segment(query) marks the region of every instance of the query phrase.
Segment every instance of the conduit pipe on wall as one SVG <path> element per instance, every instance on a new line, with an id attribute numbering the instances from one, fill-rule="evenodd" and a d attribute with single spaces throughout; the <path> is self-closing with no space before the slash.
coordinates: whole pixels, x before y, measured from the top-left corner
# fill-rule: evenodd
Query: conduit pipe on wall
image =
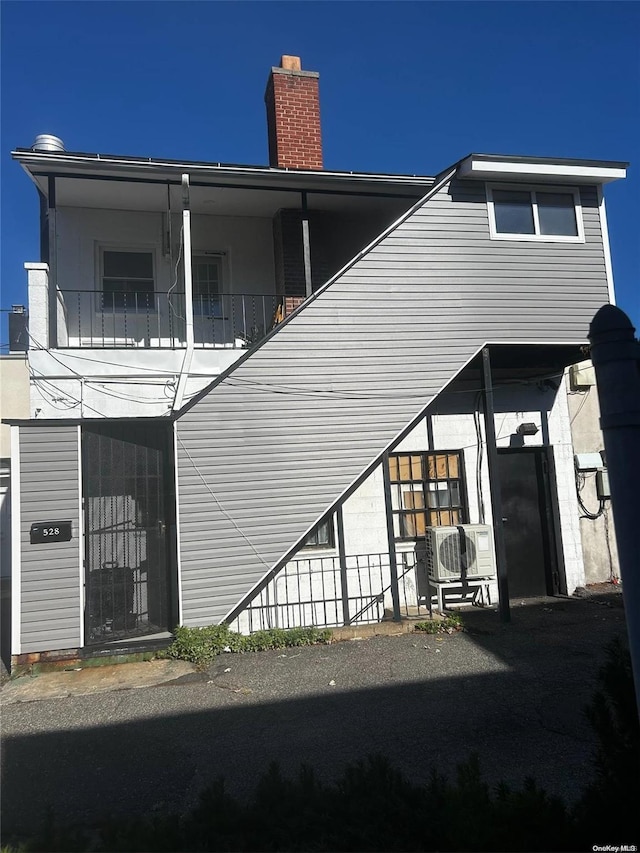
<path id="1" fill-rule="evenodd" d="M 182 405 L 193 357 L 194 345 L 193 308 L 192 265 L 189 174 L 182 174 L 183 233 L 183 259 L 185 302 L 185 320 L 186 348 L 179 377 L 172 410 L 177 412 Z"/>

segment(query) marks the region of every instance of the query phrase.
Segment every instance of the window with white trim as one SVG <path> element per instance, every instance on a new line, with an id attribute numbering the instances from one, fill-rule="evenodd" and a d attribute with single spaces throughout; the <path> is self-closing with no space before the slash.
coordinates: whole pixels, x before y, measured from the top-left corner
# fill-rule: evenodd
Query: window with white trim
<path id="1" fill-rule="evenodd" d="M 585 242 L 579 191 L 573 188 L 557 187 L 547 187 L 543 188 L 491 186 L 487 187 L 490 232 L 493 239 L 506 239 L 560 242 Z"/>
<path id="2" fill-rule="evenodd" d="M 192 280 L 194 315 L 214 318 L 221 313 L 220 299 L 222 291 L 222 259 L 218 255 L 194 255 L 192 262 Z"/>
<path id="3" fill-rule="evenodd" d="M 103 308 L 134 312 L 152 310 L 155 304 L 154 251 L 144 251 L 133 249 L 114 249 L 102 248 L 100 256 L 102 303 Z"/>

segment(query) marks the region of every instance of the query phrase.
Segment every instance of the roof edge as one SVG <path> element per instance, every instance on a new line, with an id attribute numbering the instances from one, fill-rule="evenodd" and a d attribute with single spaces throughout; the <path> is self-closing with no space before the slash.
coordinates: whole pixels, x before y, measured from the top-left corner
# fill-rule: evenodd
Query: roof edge
<path id="1" fill-rule="evenodd" d="M 161 170 L 180 172 L 185 171 L 233 175 L 244 174 L 272 176 L 302 177 L 322 180 L 324 178 L 338 180 L 386 181 L 394 183 L 423 184 L 433 182 L 435 177 L 426 175 L 383 173 L 331 170 L 313 170 L 237 164 L 227 164 L 219 162 L 195 161 L 77 152 L 39 152 L 24 148 L 17 148 L 11 151 L 11 157 L 27 169 L 34 164 L 49 164 L 55 168 L 63 165 L 79 167 L 134 169 Z"/>
<path id="2" fill-rule="evenodd" d="M 462 160 L 459 169 L 459 178 L 486 180 L 532 181 L 565 182 L 583 184 L 602 184 L 625 178 L 628 163 L 616 161 L 586 160 L 577 159 L 490 155 L 482 154 L 471 154 Z"/>

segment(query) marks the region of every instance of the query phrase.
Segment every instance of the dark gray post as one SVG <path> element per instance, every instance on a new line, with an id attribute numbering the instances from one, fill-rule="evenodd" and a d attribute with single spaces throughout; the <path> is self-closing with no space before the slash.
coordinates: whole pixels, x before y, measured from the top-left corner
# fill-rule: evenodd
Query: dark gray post
<path id="1" fill-rule="evenodd" d="M 497 577 L 499 596 L 499 609 L 500 617 L 503 622 L 509 622 L 511 618 L 508 587 L 506 552 L 504 539 L 502 506 L 498 468 L 494 414 L 493 391 L 489 347 L 484 347 L 482 351 L 482 386 L 484 402 L 484 415 L 487 457 L 497 564 Z"/>
<path id="2" fill-rule="evenodd" d="M 49 175 L 48 180 L 48 208 L 47 212 L 48 232 L 48 239 L 47 243 L 48 255 L 47 261 L 49 269 L 48 276 L 49 333 L 49 341 L 48 346 L 54 348 L 58 346 L 57 333 L 57 238 L 56 213 L 56 189 L 55 176 Z"/>
<path id="3" fill-rule="evenodd" d="M 401 622 L 400 603 L 397 568 L 397 556 L 395 546 L 395 539 L 393 525 L 393 520 L 389 468 L 389 453 L 385 450 L 382 460 L 385 503 L 388 544 L 390 564 L 390 577 L 393 611 L 393 621 Z"/>
<path id="4" fill-rule="evenodd" d="M 595 368 L 601 415 L 600 422 L 603 434 L 614 518 L 621 579 L 638 709 L 640 710 L 640 572 L 638 539 L 640 472 L 640 344 L 635 338 L 635 329 L 626 314 L 615 306 L 605 305 L 596 314 L 590 326 L 591 356 Z"/>
<path id="5" fill-rule="evenodd" d="M 303 256 L 305 280 L 305 294 L 308 298 L 312 293 L 312 273 L 311 262 L 310 239 L 308 211 L 307 195 L 304 191 L 302 194 L 302 228 L 303 250 Z"/>
<path id="6" fill-rule="evenodd" d="M 348 597 L 347 571 L 346 556 L 344 533 L 343 509 L 341 504 L 336 511 L 336 518 L 338 541 L 339 561 L 340 567 L 341 589 L 343 616 L 343 622 L 345 626 L 350 625 L 350 619 Z"/>

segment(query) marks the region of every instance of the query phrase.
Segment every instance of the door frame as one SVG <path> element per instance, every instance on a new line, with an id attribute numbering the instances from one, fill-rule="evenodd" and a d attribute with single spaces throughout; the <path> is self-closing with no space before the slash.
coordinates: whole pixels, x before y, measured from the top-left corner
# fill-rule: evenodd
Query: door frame
<path id="1" fill-rule="evenodd" d="M 175 448 L 173 423 L 149 418 L 147 426 L 157 429 L 162 438 L 162 452 L 164 456 L 163 476 L 165 529 L 164 541 L 167 593 L 166 616 L 168 622 L 167 631 L 173 634 L 173 627 L 179 623 L 179 579 L 177 538 L 175 534 L 177 523 L 177 497 L 175 471 Z M 86 631 L 87 619 L 87 582 L 89 538 L 88 534 L 86 497 L 87 479 L 86 473 L 87 459 L 86 445 L 84 441 L 85 430 L 90 431 L 101 425 L 123 425 L 127 422 L 139 424 L 141 419 L 99 419 L 95 423 L 87 422 L 80 427 L 80 448 L 82 523 L 83 535 L 82 558 L 82 613 L 83 635 Z M 83 648 L 95 651 L 106 648 L 110 649 L 133 644 L 141 649 L 147 644 L 155 645 L 158 639 L 147 639 L 142 635 L 137 637 L 123 638 L 102 643 L 87 644 L 85 636 Z"/>
<path id="2" fill-rule="evenodd" d="M 496 452 L 500 455 L 526 454 L 535 456 L 540 516 L 544 535 L 543 546 L 545 558 L 545 577 L 548 596 L 567 595 L 567 587 L 565 565 L 561 533 L 561 522 L 558 497 L 556 471 L 553 445 L 532 445 L 520 447 L 498 447 Z"/>

